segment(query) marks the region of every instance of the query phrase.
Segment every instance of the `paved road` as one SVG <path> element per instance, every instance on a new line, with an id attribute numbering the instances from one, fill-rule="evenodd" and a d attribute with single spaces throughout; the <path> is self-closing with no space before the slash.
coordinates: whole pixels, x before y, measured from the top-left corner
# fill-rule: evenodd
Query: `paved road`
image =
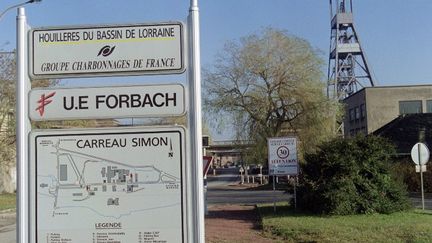
<path id="1" fill-rule="evenodd" d="M 10 225 L 0 228 L 0 242 L 5 243 L 16 243 L 16 226 L 17 225 L 14 224 Z"/>
<path id="2" fill-rule="evenodd" d="M 217 175 L 214 176 L 212 175 L 207 176 L 208 188 L 209 190 L 219 188 L 229 187 L 230 185 L 234 185 L 239 183 L 240 179 L 238 168 L 224 168 L 222 169 L 217 169 Z"/>
<path id="3" fill-rule="evenodd" d="M 413 198 L 412 196 L 411 200 L 413 203 L 414 207 L 419 208 L 423 207 L 422 206 L 421 197 L 417 197 Z M 425 209 L 432 210 L 432 198 L 425 198 Z"/>
<path id="4" fill-rule="evenodd" d="M 207 194 L 207 199 L 208 204 L 237 204 L 252 205 L 260 203 L 272 203 L 274 199 L 276 202 L 289 201 L 293 195 L 280 191 L 261 191 L 239 190 L 228 190 L 218 189 L 216 190 L 209 190 Z"/>
<path id="5" fill-rule="evenodd" d="M 285 201 L 289 201 L 293 196 L 283 191 L 274 191 L 245 190 L 245 188 L 239 187 L 240 179 L 238 168 L 225 168 L 223 169 L 217 169 L 217 176 L 208 176 L 207 204 L 239 204 L 252 205 L 260 203 L 268 203 Z"/>
<path id="6" fill-rule="evenodd" d="M 16 243 L 16 236 L 15 213 L 5 213 L 0 215 L 0 242 L 3 243 Z"/>

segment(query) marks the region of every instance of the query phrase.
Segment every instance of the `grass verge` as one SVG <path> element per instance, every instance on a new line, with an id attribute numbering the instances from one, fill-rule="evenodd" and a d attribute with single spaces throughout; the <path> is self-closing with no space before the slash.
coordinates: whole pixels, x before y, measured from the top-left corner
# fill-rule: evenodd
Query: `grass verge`
<path id="1" fill-rule="evenodd" d="M 278 205 L 276 213 L 273 212 L 273 205 L 258 205 L 258 211 L 261 217 L 263 230 L 267 237 L 276 237 L 281 239 L 285 242 L 390 242 L 432 242 L 432 211 L 413 210 L 389 214 L 358 215 L 344 216 L 320 216 L 297 212 L 287 205 Z"/>
<path id="2" fill-rule="evenodd" d="M 0 211 L 3 210 L 10 209 L 14 209 L 16 206 L 16 194 L 10 193 L 3 193 L 5 194 L 0 194 Z"/>

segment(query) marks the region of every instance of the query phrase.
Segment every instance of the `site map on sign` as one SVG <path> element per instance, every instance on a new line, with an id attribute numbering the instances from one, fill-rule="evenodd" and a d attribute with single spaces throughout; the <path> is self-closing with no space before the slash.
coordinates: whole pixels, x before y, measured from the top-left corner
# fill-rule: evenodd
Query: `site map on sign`
<path id="1" fill-rule="evenodd" d="M 35 163 L 36 183 L 35 221 L 36 242 L 89 242 L 93 243 L 130 242 L 181 242 L 183 226 L 182 179 L 182 133 L 178 131 L 157 132 L 103 133 L 52 135 L 35 135 Z"/>

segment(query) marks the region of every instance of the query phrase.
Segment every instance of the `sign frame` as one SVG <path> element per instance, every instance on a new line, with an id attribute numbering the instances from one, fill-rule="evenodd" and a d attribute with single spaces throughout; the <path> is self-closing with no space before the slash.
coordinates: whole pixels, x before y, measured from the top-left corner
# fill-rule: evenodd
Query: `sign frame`
<path id="1" fill-rule="evenodd" d="M 60 129 L 56 130 L 48 129 L 34 130 L 29 134 L 30 166 L 30 178 L 34 178 L 29 181 L 30 190 L 30 223 L 30 243 L 36 243 L 41 242 L 37 240 L 38 228 L 37 220 L 38 208 L 38 196 L 37 198 L 38 186 L 37 166 L 37 138 L 64 137 L 67 139 L 73 139 L 74 136 L 89 136 L 93 139 L 93 136 L 116 135 L 121 135 L 128 136 L 134 134 L 156 134 L 167 133 L 178 134 L 179 139 L 178 143 L 180 155 L 177 156 L 180 161 L 179 165 L 180 181 L 180 190 L 179 194 L 181 202 L 179 206 L 181 219 L 180 217 L 181 232 L 178 236 L 184 243 L 188 241 L 188 230 L 187 226 L 189 201 L 190 194 L 186 193 L 190 178 L 187 177 L 187 172 L 186 151 L 187 147 L 186 142 L 186 129 L 182 126 L 142 126 L 144 127 L 100 128 L 76 129 Z M 46 142 L 42 139 L 41 147 L 46 146 Z M 87 230 L 99 231 L 93 228 Z M 73 231 L 73 229 L 64 229 L 66 230 Z M 146 229 L 140 229 L 142 232 Z M 79 156 L 83 156 L 79 152 Z M 67 239 L 67 236 L 62 236 Z M 93 233 L 93 238 L 95 237 Z"/>
<path id="2" fill-rule="evenodd" d="M 126 76 L 149 75 L 176 74 L 184 73 L 186 69 L 186 61 L 185 54 L 186 50 L 185 45 L 185 38 L 186 32 L 184 23 L 180 21 L 169 21 L 171 22 L 149 23 L 119 24 L 85 25 L 71 25 L 47 27 L 43 27 L 33 28 L 28 31 L 28 50 L 29 54 L 28 63 L 28 70 L 29 76 L 33 79 L 42 79 L 65 78 L 104 77 Z M 61 72 L 50 74 L 35 74 L 35 46 L 34 37 L 37 32 L 74 31 L 72 30 L 78 31 L 103 29 L 128 28 L 148 27 L 159 26 L 171 26 L 169 25 L 179 26 L 180 36 L 178 37 L 179 43 L 180 67 L 178 68 L 159 70 L 156 69 L 152 70 L 123 70 L 125 71 L 117 70 L 107 71 L 85 72 Z M 103 44 L 99 45 L 102 46 L 111 42 L 108 40 Z"/>
<path id="3" fill-rule="evenodd" d="M 32 179 L 29 175 L 29 134 L 32 129 L 28 115 L 28 92 L 31 88 L 29 65 L 29 49 L 30 43 L 28 43 L 30 26 L 26 19 L 25 9 L 22 6 L 18 8 L 17 21 L 17 80 L 16 84 L 17 88 L 17 122 L 16 126 L 17 134 L 17 158 L 18 178 L 17 191 L 18 195 L 17 210 L 19 212 L 17 218 L 17 242 L 22 243 L 26 243 L 30 238 L 31 216 L 29 213 L 30 191 L 28 182 Z M 186 148 L 187 152 L 185 155 L 187 161 L 198 161 L 202 158 L 201 143 L 201 75 L 200 71 L 201 63 L 200 57 L 199 20 L 199 15 L 198 0 L 191 0 L 190 4 L 189 13 L 187 17 L 187 28 L 182 39 L 183 43 L 180 47 L 184 49 L 185 54 L 181 56 L 183 64 L 183 70 L 177 73 L 184 73 L 188 68 L 189 91 L 190 97 L 188 100 L 188 126 L 186 134 Z M 185 174 L 188 181 L 196 181 L 188 184 L 186 189 L 188 197 L 187 200 L 186 224 L 189 226 L 185 234 L 187 241 L 201 243 L 205 242 L 204 231 L 204 226 L 203 187 L 202 183 L 197 183 L 202 177 L 202 164 L 198 163 L 194 163 L 187 166 Z M 129 74 L 123 74 L 115 75 L 111 74 L 105 76 L 124 76 Z M 164 74 L 162 73 L 145 73 L 148 74 Z M 68 78 L 61 74 L 60 78 Z M 141 75 L 132 73 L 131 75 Z M 53 75 L 48 78 L 54 78 Z M 71 79 L 76 76 L 70 76 Z M 90 75 L 88 77 L 94 77 Z"/>
<path id="4" fill-rule="evenodd" d="M 28 99 L 29 105 L 29 118 L 34 121 L 62 120 L 87 119 L 106 119 L 129 118 L 154 117 L 162 117 L 181 116 L 185 114 L 186 110 L 186 96 L 184 86 L 179 83 L 174 84 L 163 84 L 116 86 L 103 86 L 60 88 L 42 88 L 32 89 L 29 93 Z M 142 93 L 135 91 L 139 89 L 152 89 L 154 94 L 158 88 L 162 89 L 166 88 L 165 93 L 167 89 L 180 90 L 181 94 L 177 101 L 179 101 L 177 105 L 181 111 L 160 113 L 156 112 L 145 113 L 146 111 L 140 111 L 139 107 L 136 109 L 131 108 L 125 113 L 125 108 L 119 107 L 111 110 L 106 107 L 104 111 L 99 113 L 96 108 L 97 107 L 95 94 L 104 94 L 109 91 L 118 94 L 111 99 L 119 101 L 120 90 L 134 90 L 136 94 L 142 95 Z M 80 96 L 68 97 L 70 108 L 67 112 L 64 107 L 66 101 L 59 100 L 59 95 L 63 95 L 63 100 L 68 93 L 80 94 Z M 79 103 L 79 97 L 85 97 L 89 98 L 92 93 L 95 99 L 85 99 L 85 110 L 80 114 Z M 56 106 L 63 106 L 63 109 L 52 115 L 48 109 Z M 49 94 L 58 96 L 48 98 L 44 95 L 51 95 Z M 42 107 L 44 118 L 39 112 Z M 77 115 L 68 115 L 69 112 Z M 145 102 L 140 99 L 140 104 Z M 128 100 L 128 105 L 133 102 Z M 44 97 L 38 97 L 41 93 Z M 107 97 L 106 106 L 109 102 Z M 157 110 L 152 107 L 148 109 Z M 169 109 L 161 107 L 160 109 Z M 116 105 L 121 107 L 121 104 Z"/>
<path id="5" fill-rule="evenodd" d="M 299 172 L 298 153 L 298 141 L 297 137 L 293 136 L 288 136 L 284 137 L 272 137 L 267 139 L 268 149 L 268 161 L 269 175 L 278 176 L 292 175 L 297 176 Z M 272 164 L 272 159 L 289 160 L 295 159 L 295 163 L 291 165 L 287 162 L 282 162 L 286 165 L 282 172 L 275 172 L 275 167 L 273 163 Z M 294 154 L 289 151 L 294 150 Z M 278 143 L 278 145 L 275 144 Z"/>

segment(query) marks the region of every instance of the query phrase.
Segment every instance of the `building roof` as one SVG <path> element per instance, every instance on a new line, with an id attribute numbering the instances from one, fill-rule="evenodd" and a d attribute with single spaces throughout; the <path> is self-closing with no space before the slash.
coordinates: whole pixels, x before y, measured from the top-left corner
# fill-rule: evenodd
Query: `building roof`
<path id="1" fill-rule="evenodd" d="M 370 89 L 387 89 L 406 88 L 427 88 L 432 88 L 432 84 L 423 84 L 419 85 L 403 85 L 385 86 L 380 86 L 368 87 L 364 87 L 359 90 L 351 95 L 343 99 L 345 100 L 349 99 L 356 95 L 366 91 Z"/>
<path id="2" fill-rule="evenodd" d="M 376 130 L 373 134 L 388 138 L 391 141 L 395 144 L 398 153 L 410 153 L 412 146 L 421 140 L 423 140 L 422 142 L 427 144 L 428 147 L 432 146 L 432 113 L 420 113 L 418 114 L 407 114 L 399 116 L 382 127 Z M 423 135 L 421 131 L 424 131 Z"/>

